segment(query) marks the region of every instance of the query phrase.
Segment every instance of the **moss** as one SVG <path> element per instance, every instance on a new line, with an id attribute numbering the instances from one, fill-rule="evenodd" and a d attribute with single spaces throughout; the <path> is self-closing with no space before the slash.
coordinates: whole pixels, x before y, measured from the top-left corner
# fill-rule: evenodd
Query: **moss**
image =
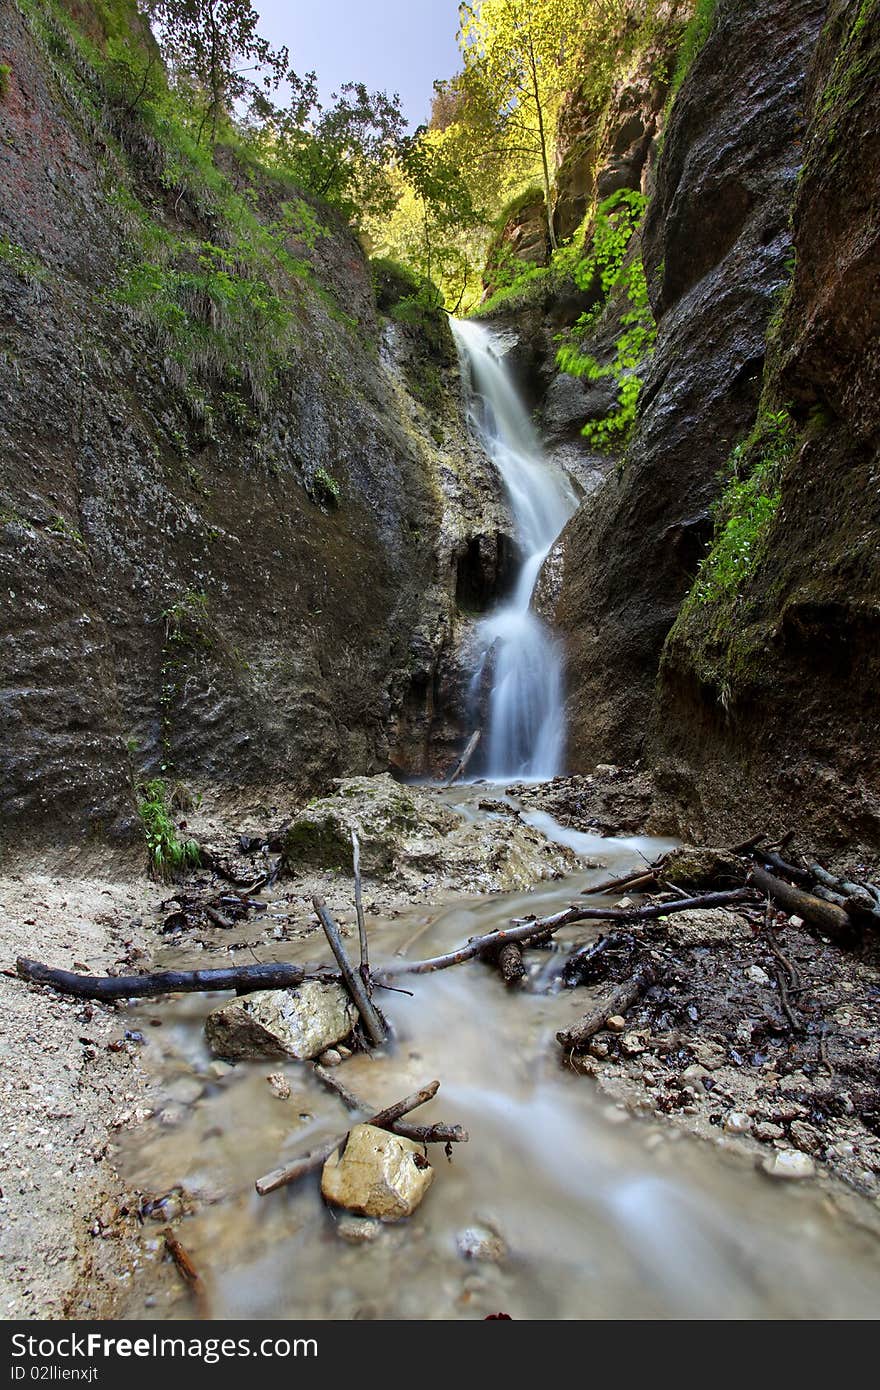
<path id="1" fill-rule="evenodd" d="M 0 101 L 4 100 L 7 96 L 9 92 L 12 69 L 10 65 L 6 63 L 0 63 Z"/>
<path id="2" fill-rule="evenodd" d="M 33 287 L 44 281 L 47 276 L 47 270 L 41 262 L 17 243 L 0 237 L 0 266 L 4 266 L 26 284 Z"/>

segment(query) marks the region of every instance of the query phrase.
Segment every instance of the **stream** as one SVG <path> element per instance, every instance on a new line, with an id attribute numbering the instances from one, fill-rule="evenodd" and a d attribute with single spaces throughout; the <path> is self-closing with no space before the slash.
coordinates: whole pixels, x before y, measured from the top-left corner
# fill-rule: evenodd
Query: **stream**
<path id="1" fill-rule="evenodd" d="M 146 1193 L 169 1193 L 159 1224 L 145 1220 L 142 1257 L 131 1278 L 123 1316 L 166 1320 L 192 1316 L 188 1295 L 161 1249 L 161 1228 L 184 1207 L 175 1229 L 207 1283 L 211 1317 L 263 1319 L 477 1319 L 502 1311 L 517 1319 L 686 1318 L 872 1318 L 880 1305 L 880 1247 L 871 1232 L 847 1218 L 822 1184 L 772 1182 L 741 1156 L 690 1138 L 669 1125 L 633 1116 L 603 1096 L 593 1081 L 562 1067 L 554 1033 L 584 1012 L 584 991 L 556 989 L 559 953 L 533 951 L 528 990 L 507 990 L 496 973 L 476 963 L 408 980 L 415 996 L 382 992 L 381 1003 L 394 1027 L 394 1041 L 376 1053 L 351 1056 L 338 1071 L 348 1087 L 371 1102 L 388 1103 L 438 1077 L 441 1092 L 417 1117 L 464 1124 L 471 1142 L 455 1146 L 451 1163 L 434 1145 L 435 1182 L 417 1212 L 365 1244 L 351 1245 L 337 1233 L 337 1215 L 321 1201 L 318 1173 L 261 1200 L 253 1189 L 254 1178 L 350 1127 L 348 1112 L 302 1063 L 252 1062 L 225 1068 L 210 1056 L 201 1030 L 205 1014 L 224 996 L 187 996 L 132 1005 L 125 1024 L 145 1034 L 144 1062 L 154 1078 L 154 1117 L 122 1138 L 117 1160 L 124 1178 Z M 545 815 L 532 814 L 531 824 L 603 866 L 521 892 L 412 908 L 390 919 L 369 916 L 372 964 L 432 955 L 529 912 L 545 914 L 567 903 L 585 884 L 631 868 L 669 845 L 653 839 L 610 840 L 566 831 Z M 501 1234 L 507 1254 L 496 1263 L 464 1258 L 456 1242 L 463 1231 L 478 1225 Z M 330 958 L 320 934 L 272 950 L 278 959 Z M 464 787 L 441 795 L 468 816 L 479 816 L 479 788 Z M 158 952 L 154 965 L 207 963 L 182 942 Z M 278 1071 L 290 1082 L 291 1098 L 277 1099 L 265 1078 Z M 583 924 L 559 935 L 569 944 L 599 934 Z"/>

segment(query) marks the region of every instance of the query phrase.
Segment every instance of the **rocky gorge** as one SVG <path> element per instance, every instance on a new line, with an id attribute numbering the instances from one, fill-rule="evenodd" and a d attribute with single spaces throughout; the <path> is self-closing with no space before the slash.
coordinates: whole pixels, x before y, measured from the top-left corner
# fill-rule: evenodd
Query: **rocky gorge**
<path id="1" fill-rule="evenodd" d="M 729 1294 L 734 1316 L 759 1317 L 767 1286 L 776 1317 L 870 1315 L 880 1169 L 878 669 L 878 77 L 880 10 L 875 0 L 670 0 L 626 41 L 602 102 L 585 80 L 564 95 L 556 124 L 552 197 L 532 186 L 505 209 L 488 242 L 481 301 L 461 330 L 409 270 L 378 255 L 348 217 L 231 138 L 206 153 L 155 121 L 116 76 L 118 46 L 161 68 L 158 44 L 135 0 L 0 0 L 0 565 L 3 637 L 0 984 L 11 1032 L 0 1247 L 6 1316 L 411 1317 L 584 1317 L 575 1269 L 602 1316 L 705 1317 Z M 536 781 L 527 758 L 491 766 L 497 686 L 511 670 L 509 747 L 547 726 L 553 664 L 564 744 Z M 566 503 L 530 546 L 521 468 L 558 482 Z M 145 979 L 243 969 L 237 995 L 186 984 L 154 1003 Z M 321 914 L 329 914 L 379 1015 L 382 1039 L 372 1036 Z M 643 1237 L 670 1221 L 657 1246 L 701 1252 L 668 1278 Z M 199 1293 L 173 1276 L 178 1236 L 209 1276 Z M 808 1258 L 789 1290 L 779 1288 L 789 1242 L 805 1223 Z M 290 987 L 248 985 L 247 969 L 278 964 L 302 974 Z M 471 341 L 504 376 L 496 394 L 481 382 Z M 276 1216 L 253 1229 L 253 1184 Z M 298 1174 L 282 1203 L 264 1177 Z M 50 1257 L 38 1271 L 28 1255 L 35 1229 Z M 523 661 L 505 661 L 504 643 L 528 641 Z M 601 1274 L 582 1265 L 590 1243 L 602 1251 Z"/>

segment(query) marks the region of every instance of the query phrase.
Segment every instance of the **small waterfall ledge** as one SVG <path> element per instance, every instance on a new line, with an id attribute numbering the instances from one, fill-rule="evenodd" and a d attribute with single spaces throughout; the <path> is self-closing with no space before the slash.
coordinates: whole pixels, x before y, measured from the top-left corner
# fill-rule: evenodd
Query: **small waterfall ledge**
<path id="1" fill-rule="evenodd" d="M 491 685 L 480 772 L 491 780 L 527 779 L 542 780 L 560 774 L 565 738 L 565 722 L 561 646 L 530 606 L 543 562 L 577 504 L 577 495 L 565 472 L 547 456 L 506 364 L 495 334 L 487 326 L 471 321 L 450 321 L 469 390 L 468 424 L 501 477 L 514 522 L 519 559 L 513 592 L 478 624 L 477 657 L 470 685 L 474 703 L 489 665 Z"/>

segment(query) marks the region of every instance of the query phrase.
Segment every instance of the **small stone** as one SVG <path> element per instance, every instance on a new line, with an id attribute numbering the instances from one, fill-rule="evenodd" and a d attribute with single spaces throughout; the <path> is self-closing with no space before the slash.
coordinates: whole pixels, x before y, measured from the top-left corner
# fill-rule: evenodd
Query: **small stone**
<path id="1" fill-rule="evenodd" d="M 625 1031 L 626 1027 L 625 1019 L 619 1015 L 613 1015 L 607 1019 L 605 1027 L 609 1031 L 616 1034 L 621 1034 Z"/>
<path id="2" fill-rule="evenodd" d="M 210 1063 L 209 1070 L 211 1076 L 218 1081 L 233 1073 L 234 1068 L 230 1063 L 217 1059 Z"/>
<path id="3" fill-rule="evenodd" d="M 754 1137 L 762 1142 L 769 1143 L 782 1138 L 784 1134 L 784 1130 L 782 1126 L 768 1121 L 762 1121 L 754 1124 L 753 1129 Z"/>
<path id="4" fill-rule="evenodd" d="M 340 1051 L 336 1049 L 328 1049 L 322 1053 L 319 1059 L 320 1064 L 326 1067 L 332 1068 L 340 1065 L 343 1059 Z"/>
<path id="5" fill-rule="evenodd" d="M 275 1097 L 282 1100 L 290 1099 L 291 1093 L 290 1083 L 282 1073 L 273 1073 L 266 1076 L 267 1081 Z"/>
<path id="6" fill-rule="evenodd" d="M 595 1037 L 591 1039 L 588 1050 L 595 1058 L 607 1058 L 610 1051 L 609 1043 L 605 1040 L 599 1037 Z"/>
<path id="7" fill-rule="evenodd" d="M 457 1250 L 464 1258 L 496 1263 L 504 1259 L 507 1253 L 506 1244 L 498 1232 L 488 1226 L 482 1225 L 474 1225 L 459 1232 L 456 1237 Z"/>
<path id="8" fill-rule="evenodd" d="M 687 1085 L 698 1086 L 705 1090 L 705 1081 L 710 1078 L 710 1072 L 704 1067 L 698 1064 L 691 1064 L 681 1074 L 681 1081 Z"/>
<path id="9" fill-rule="evenodd" d="M 788 920 L 790 926 L 797 928 L 804 927 L 804 919 L 796 915 L 791 915 Z"/>
<path id="10" fill-rule="evenodd" d="M 375 1218 L 359 1216 L 348 1213 L 343 1213 L 336 1222 L 336 1232 L 339 1237 L 352 1244 L 362 1244 L 374 1241 L 382 1232 L 382 1223 Z"/>
<path id="11" fill-rule="evenodd" d="M 796 1150 L 783 1149 L 761 1160 L 761 1169 L 769 1176 L 776 1179 L 801 1180 L 813 1177 L 816 1171 L 813 1159 Z"/>
<path id="12" fill-rule="evenodd" d="M 621 1051 L 628 1057 L 636 1056 L 645 1051 L 647 1044 L 647 1039 L 645 1034 L 633 1032 L 623 1034 L 620 1043 Z"/>
<path id="13" fill-rule="evenodd" d="M 176 1127 L 184 1121 L 186 1114 L 185 1108 L 181 1104 L 171 1103 L 162 1108 L 158 1115 L 159 1122 L 163 1127 L 170 1128 Z"/>
<path id="14" fill-rule="evenodd" d="M 764 986 L 770 984 L 770 978 L 764 969 L 756 964 L 748 968 L 745 973 L 747 978 L 754 983 Z"/>
<path id="15" fill-rule="evenodd" d="M 633 900 L 628 897 L 623 897 L 617 905 L 618 909 L 623 910 L 631 910 L 635 905 Z"/>
<path id="16" fill-rule="evenodd" d="M 194 1077 L 182 1076 L 173 1081 L 168 1088 L 167 1093 L 170 1100 L 182 1106 L 187 1106 L 196 1102 L 203 1093 L 203 1084 Z"/>
<path id="17" fill-rule="evenodd" d="M 366 1124 L 357 1124 L 351 1130 L 344 1151 L 335 1150 L 323 1167 L 321 1190 L 326 1200 L 361 1215 L 376 1217 L 384 1221 L 395 1221 L 412 1214 L 417 1208 L 434 1179 L 434 1171 L 417 1143 Z"/>
<path id="18" fill-rule="evenodd" d="M 816 1151 L 820 1143 L 820 1136 L 811 1126 L 799 1120 L 794 1120 L 790 1126 L 790 1134 L 793 1142 L 800 1151 L 811 1154 Z"/>
<path id="19" fill-rule="evenodd" d="M 736 1134 L 741 1135 L 750 1133 L 751 1129 L 751 1120 L 748 1114 L 742 1111 L 730 1111 L 725 1118 L 723 1126 L 725 1132 L 731 1134 Z"/>
<path id="20" fill-rule="evenodd" d="M 347 1058 L 353 1056 L 353 1050 L 345 1045 L 341 1044 L 336 1049 L 342 1058 Z"/>
<path id="21" fill-rule="evenodd" d="M 698 1042 L 693 1045 L 693 1050 L 697 1061 L 703 1066 L 713 1071 L 725 1065 L 727 1058 L 726 1049 L 720 1045 L 712 1042 Z"/>

